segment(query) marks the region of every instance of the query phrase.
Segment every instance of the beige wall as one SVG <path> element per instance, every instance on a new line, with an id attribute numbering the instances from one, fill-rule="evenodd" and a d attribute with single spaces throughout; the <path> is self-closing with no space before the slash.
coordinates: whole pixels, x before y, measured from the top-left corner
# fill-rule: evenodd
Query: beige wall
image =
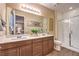
<path id="1" fill-rule="evenodd" d="M 6 11 L 6 5 L 4 3 L 0 3 L 0 15 L 1 15 L 3 20 L 6 21 L 6 13 L 5 15 Z M 6 34 L 4 33 L 7 31 L 0 31 L 0 35 L 2 36 Z"/>

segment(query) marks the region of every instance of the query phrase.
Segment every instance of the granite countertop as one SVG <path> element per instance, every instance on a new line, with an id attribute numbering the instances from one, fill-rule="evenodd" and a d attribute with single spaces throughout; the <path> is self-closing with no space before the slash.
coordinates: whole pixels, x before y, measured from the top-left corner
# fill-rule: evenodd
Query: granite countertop
<path id="1" fill-rule="evenodd" d="M 21 38 L 17 38 L 16 36 L 14 37 L 10 37 L 8 38 L 4 37 L 0 38 L 0 44 L 2 44 L 6 43 L 19 41 L 28 40 L 40 38 L 49 37 L 54 35 L 51 35 L 47 34 L 49 35 L 45 35 L 33 36 L 23 36 L 22 34 Z"/>

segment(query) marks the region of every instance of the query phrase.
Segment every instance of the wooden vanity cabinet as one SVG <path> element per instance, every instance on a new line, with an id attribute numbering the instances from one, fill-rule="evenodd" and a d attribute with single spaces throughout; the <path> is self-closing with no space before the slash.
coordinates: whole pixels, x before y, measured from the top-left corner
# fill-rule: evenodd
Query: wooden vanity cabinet
<path id="1" fill-rule="evenodd" d="M 4 51 L 0 51 L 0 56 L 4 56 Z"/>
<path id="2" fill-rule="evenodd" d="M 49 43 L 47 38 L 43 38 L 43 55 L 47 55 L 49 52 L 48 43 Z"/>
<path id="3" fill-rule="evenodd" d="M 7 56 L 32 56 L 32 40 L 24 40 L 26 41 L 21 41 L 9 43 L 1 44 L 1 46 L 0 55 Z"/>
<path id="4" fill-rule="evenodd" d="M 47 55 L 49 53 L 53 51 L 54 47 L 54 38 L 52 37 L 45 37 L 47 38 L 43 38 L 43 55 Z"/>
<path id="5" fill-rule="evenodd" d="M 0 56 L 19 56 L 19 48 L 17 48 L 16 43 L 17 42 L 11 42 L 13 43 L 8 43 L 0 44 Z"/>
<path id="6" fill-rule="evenodd" d="M 36 56 L 42 56 L 42 39 L 34 39 L 33 42 L 33 55 Z"/>
<path id="7" fill-rule="evenodd" d="M 20 47 L 20 56 L 32 56 L 32 46 L 30 45 L 26 45 L 28 46 L 24 46 Z"/>
<path id="8" fill-rule="evenodd" d="M 27 44 L 20 47 L 19 46 L 20 50 L 20 56 L 32 56 L 32 41 L 28 41 L 26 42 Z"/>
<path id="9" fill-rule="evenodd" d="M 19 49 L 17 48 L 12 48 L 14 49 L 9 49 L 2 51 L 1 55 L 6 56 L 19 56 Z"/>
<path id="10" fill-rule="evenodd" d="M 19 48 L 12 48 L 8 49 L 0 50 L 0 56 L 19 56 Z"/>
<path id="11" fill-rule="evenodd" d="M 48 40 L 48 47 L 49 53 L 53 51 L 54 49 L 54 37 L 49 37 Z"/>
<path id="12" fill-rule="evenodd" d="M 46 55 L 51 52 L 53 51 L 54 47 L 54 37 L 52 36 L 48 37 L 39 38 L 30 40 L 25 40 L 14 42 L 6 43 L 0 44 L 0 56 L 41 56 Z"/>

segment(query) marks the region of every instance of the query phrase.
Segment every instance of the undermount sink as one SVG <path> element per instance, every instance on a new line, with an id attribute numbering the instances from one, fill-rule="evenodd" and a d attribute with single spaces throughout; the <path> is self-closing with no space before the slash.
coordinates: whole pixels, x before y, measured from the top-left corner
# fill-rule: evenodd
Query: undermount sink
<path id="1" fill-rule="evenodd" d="M 17 36 L 10 39 L 14 40 L 23 39 L 28 39 L 30 37 L 28 36 Z"/>
<path id="2" fill-rule="evenodd" d="M 42 33 L 42 34 L 37 35 L 39 36 L 45 36 L 49 34 L 46 33 Z"/>

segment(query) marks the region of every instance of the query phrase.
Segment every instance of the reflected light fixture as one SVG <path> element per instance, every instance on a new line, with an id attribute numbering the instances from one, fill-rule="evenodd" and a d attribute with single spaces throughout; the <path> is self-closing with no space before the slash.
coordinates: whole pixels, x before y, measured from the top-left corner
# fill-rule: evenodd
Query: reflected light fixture
<path id="1" fill-rule="evenodd" d="M 69 6 L 69 10 L 72 10 L 74 8 L 70 7 Z"/>
<path id="2" fill-rule="evenodd" d="M 67 20 L 63 20 L 64 23 L 70 23 L 70 20 L 68 18 Z"/>
<path id="3" fill-rule="evenodd" d="M 33 7 L 29 5 L 23 4 L 21 4 L 20 7 L 20 9 L 26 12 L 33 13 L 34 14 L 41 15 L 41 11 L 40 10 Z"/>

